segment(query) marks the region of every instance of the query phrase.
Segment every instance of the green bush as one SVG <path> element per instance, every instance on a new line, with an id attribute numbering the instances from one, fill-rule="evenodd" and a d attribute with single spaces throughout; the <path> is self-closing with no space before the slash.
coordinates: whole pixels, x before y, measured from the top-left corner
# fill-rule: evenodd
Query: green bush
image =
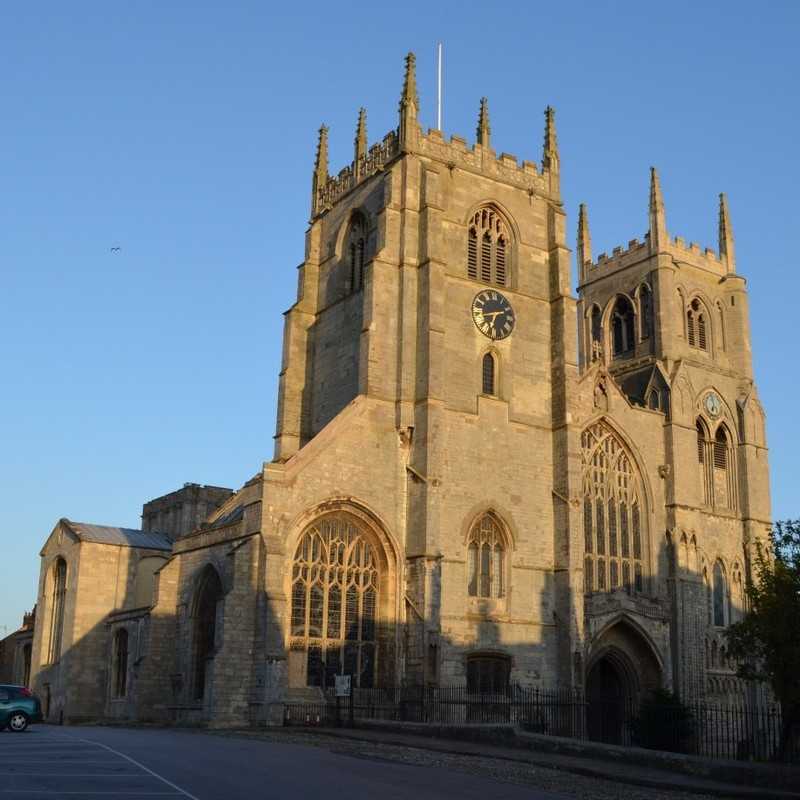
<path id="1" fill-rule="evenodd" d="M 684 753 L 690 751 L 694 728 L 694 719 L 691 711 L 668 689 L 654 689 L 641 702 L 638 713 L 631 724 L 633 743 L 644 748 Z"/>

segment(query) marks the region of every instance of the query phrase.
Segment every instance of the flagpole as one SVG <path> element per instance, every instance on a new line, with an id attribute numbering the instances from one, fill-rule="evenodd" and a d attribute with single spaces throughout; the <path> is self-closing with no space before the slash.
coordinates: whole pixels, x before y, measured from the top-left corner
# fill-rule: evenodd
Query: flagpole
<path id="1" fill-rule="evenodd" d="M 442 44 L 440 41 L 437 45 L 437 130 L 442 131 Z"/>

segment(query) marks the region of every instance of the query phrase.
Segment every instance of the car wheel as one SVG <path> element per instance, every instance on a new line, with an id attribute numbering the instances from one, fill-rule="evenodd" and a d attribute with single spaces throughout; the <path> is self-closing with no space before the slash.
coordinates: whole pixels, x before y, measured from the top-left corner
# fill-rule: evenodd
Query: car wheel
<path id="1" fill-rule="evenodd" d="M 13 732 L 20 733 L 25 731 L 28 726 L 28 718 L 26 714 L 20 711 L 13 712 L 9 720 L 8 725 L 9 729 Z"/>

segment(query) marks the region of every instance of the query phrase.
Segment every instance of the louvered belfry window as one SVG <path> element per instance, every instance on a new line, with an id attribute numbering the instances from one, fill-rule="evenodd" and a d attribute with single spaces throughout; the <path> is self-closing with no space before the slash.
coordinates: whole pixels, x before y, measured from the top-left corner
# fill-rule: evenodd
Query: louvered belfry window
<path id="1" fill-rule="evenodd" d="M 492 208 L 483 208 L 475 213 L 469 227 L 467 250 L 467 275 L 469 279 L 492 285 L 510 286 L 509 266 L 510 258 L 509 235 L 505 224 L 499 215 Z"/>
<path id="2" fill-rule="evenodd" d="M 687 314 L 687 335 L 689 346 L 706 351 L 709 351 L 709 340 L 707 328 L 707 316 L 704 309 L 699 300 L 695 299 L 690 304 Z"/>
<path id="3" fill-rule="evenodd" d="M 629 592 L 643 592 L 644 536 L 641 511 L 642 497 L 641 479 L 631 457 L 617 436 L 607 424 L 600 420 L 582 434 L 582 454 L 584 497 L 583 521 L 585 546 L 584 569 L 584 586 L 586 593 L 623 589 Z"/>

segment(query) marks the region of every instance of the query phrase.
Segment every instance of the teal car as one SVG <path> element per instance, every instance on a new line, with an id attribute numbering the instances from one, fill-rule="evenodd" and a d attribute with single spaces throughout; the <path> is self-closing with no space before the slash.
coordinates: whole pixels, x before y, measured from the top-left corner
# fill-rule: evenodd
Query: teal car
<path id="1" fill-rule="evenodd" d="M 13 732 L 24 732 L 30 723 L 42 721 L 41 705 L 39 699 L 23 686 L 0 684 L 0 732 L 7 727 Z"/>

